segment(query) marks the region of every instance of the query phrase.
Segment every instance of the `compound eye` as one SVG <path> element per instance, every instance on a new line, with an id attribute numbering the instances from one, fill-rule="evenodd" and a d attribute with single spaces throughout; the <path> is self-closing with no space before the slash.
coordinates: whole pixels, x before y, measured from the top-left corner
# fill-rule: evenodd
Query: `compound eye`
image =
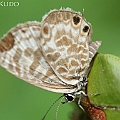
<path id="1" fill-rule="evenodd" d="M 76 26 L 80 21 L 80 18 L 81 17 L 75 16 L 73 18 L 73 22 Z"/>
<path id="2" fill-rule="evenodd" d="M 89 31 L 89 27 L 88 26 L 84 26 L 83 31 L 85 33 Z"/>
<path id="3" fill-rule="evenodd" d="M 74 101 L 74 97 L 75 98 L 72 94 L 64 94 L 65 98 L 68 102 L 70 102 Z"/>

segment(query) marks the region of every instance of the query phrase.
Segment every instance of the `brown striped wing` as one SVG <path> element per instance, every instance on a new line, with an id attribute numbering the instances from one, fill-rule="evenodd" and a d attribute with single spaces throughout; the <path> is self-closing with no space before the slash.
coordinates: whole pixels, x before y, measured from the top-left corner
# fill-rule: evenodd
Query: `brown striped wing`
<path id="1" fill-rule="evenodd" d="M 74 92 L 75 90 L 75 86 L 70 85 L 68 86 L 59 79 L 49 65 L 44 57 L 40 47 L 40 36 L 41 24 L 38 22 L 34 22 L 36 21 L 32 22 L 29 22 L 22 24 L 17 25 L 16 27 L 12 29 L 1 39 L 0 44 L 0 65 L 4 68 L 9 72 L 27 82 L 41 88 L 51 91 L 55 92 L 64 93 Z"/>
<path id="2" fill-rule="evenodd" d="M 41 38 L 41 48 L 44 56 L 47 61 L 55 73 L 59 78 L 60 80 L 69 85 L 75 85 L 80 81 L 82 80 L 89 66 L 89 64 L 91 60 L 95 54 L 97 50 L 100 45 L 100 42 L 90 42 L 91 36 L 91 32 L 92 32 L 90 24 L 88 24 L 82 15 L 78 13 L 68 10 L 53 10 L 55 11 L 51 11 L 44 19 L 41 25 L 41 30 L 40 34 Z M 94 48 L 94 45 L 97 44 L 97 47 Z M 92 52 L 91 48 L 95 49 Z M 90 44 L 90 48 L 89 46 Z"/>

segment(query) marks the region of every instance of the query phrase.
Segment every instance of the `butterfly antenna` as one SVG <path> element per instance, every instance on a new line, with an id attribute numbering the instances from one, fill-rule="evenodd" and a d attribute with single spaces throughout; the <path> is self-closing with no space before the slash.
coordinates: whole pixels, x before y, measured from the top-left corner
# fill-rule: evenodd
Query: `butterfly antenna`
<path id="1" fill-rule="evenodd" d="M 83 18 L 84 16 L 84 9 L 83 7 L 82 16 Z"/>
<path id="2" fill-rule="evenodd" d="M 62 97 L 61 101 L 60 101 L 56 110 L 55 120 L 57 120 L 58 111 L 61 104 L 64 97 Z"/>
<path id="3" fill-rule="evenodd" d="M 42 119 L 40 120 L 44 120 L 46 116 L 50 110 L 57 101 L 65 95 L 63 95 L 61 96 L 52 103 L 52 104 L 46 112 Z"/>

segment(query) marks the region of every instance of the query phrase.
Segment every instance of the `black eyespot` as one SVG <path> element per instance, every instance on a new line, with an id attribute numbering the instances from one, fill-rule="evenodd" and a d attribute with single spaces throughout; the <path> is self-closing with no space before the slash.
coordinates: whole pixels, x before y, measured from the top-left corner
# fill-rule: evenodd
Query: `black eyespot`
<path id="1" fill-rule="evenodd" d="M 89 28 L 88 26 L 84 26 L 83 31 L 84 32 L 88 32 Z"/>
<path id="2" fill-rule="evenodd" d="M 76 25 L 80 22 L 80 18 L 76 16 L 74 16 L 73 19 L 74 24 Z"/>

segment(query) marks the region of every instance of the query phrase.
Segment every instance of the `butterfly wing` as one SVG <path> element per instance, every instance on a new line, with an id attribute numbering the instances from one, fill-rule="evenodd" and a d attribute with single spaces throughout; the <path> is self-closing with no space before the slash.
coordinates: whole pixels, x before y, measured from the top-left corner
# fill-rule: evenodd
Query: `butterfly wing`
<path id="1" fill-rule="evenodd" d="M 67 10 L 56 10 L 52 11 L 46 16 L 45 16 L 43 21 L 41 25 L 41 30 L 40 34 L 41 38 L 41 47 L 43 54 L 45 57 L 47 61 L 60 80 L 68 84 L 69 85 L 76 85 L 79 81 L 83 79 L 85 73 L 89 66 L 90 61 L 89 56 L 90 50 L 89 52 L 89 47 L 91 36 L 91 27 L 86 21 L 83 17 L 83 16 L 78 13 L 65 9 Z M 96 51 L 95 49 L 95 51 L 91 57 L 91 58 L 95 55 Z"/>
<path id="2" fill-rule="evenodd" d="M 50 91 L 62 93 L 67 93 L 74 92 L 75 90 L 75 86 L 66 86 L 66 84 L 59 80 L 59 79 L 49 65 L 44 57 L 40 47 L 40 36 L 41 24 L 38 22 L 34 22 L 36 21 L 32 22 L 29 22 L 22 24 L 17 25 L 16 27 L 12 29 L 1 39 L 0 44 L 0 65 L 8 71 L 19 78 L 26 81 L 27 82 L 36 86 Z"/>

